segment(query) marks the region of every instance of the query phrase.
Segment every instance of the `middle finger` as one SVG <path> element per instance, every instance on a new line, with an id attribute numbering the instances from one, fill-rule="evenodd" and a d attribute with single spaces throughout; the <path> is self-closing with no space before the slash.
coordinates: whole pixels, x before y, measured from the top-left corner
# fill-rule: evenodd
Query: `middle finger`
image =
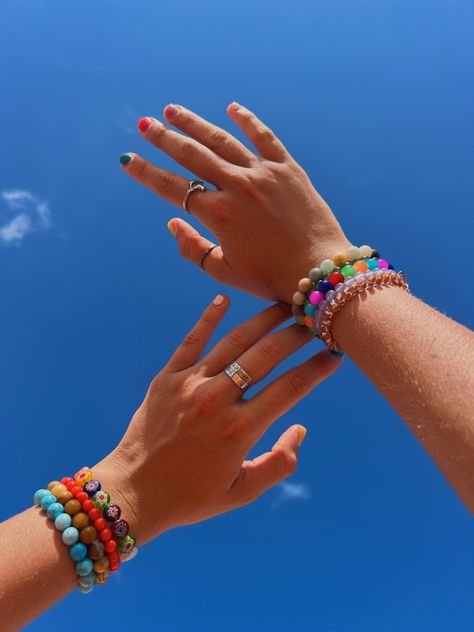
<path id="1" fill-rule="evenodd" d="M 139 128 L 144 138 L 163 151 L 184 167 L 201 178 L 213 184 L 219 188 L 229 179 L 226 175 L 229 170 L 229 163 L 205 146 L 193 139 L 178 133 L 168 128 L 156 119 L 148 117 L 140 121 Z"/>

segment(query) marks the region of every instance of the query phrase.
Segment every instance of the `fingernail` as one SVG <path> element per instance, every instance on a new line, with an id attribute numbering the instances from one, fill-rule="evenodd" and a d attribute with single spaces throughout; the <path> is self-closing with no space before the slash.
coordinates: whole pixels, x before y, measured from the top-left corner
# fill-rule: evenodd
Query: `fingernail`
<path id="1" fill-rule="evenodd" d="M 140 132 L 144 133 L 150 127 L 152 120 L 148 117 L 144 117 L 139 120 L 138 125 Z"/>
<path id="2" fill-rule="evenodd" d="M 338 358 L 343 358 L 345 354 L 344 353 L 343 351 L 337 351 L 329 349 L 329 352 L 334 356 Z"/>
<path id="3" fill-rule="evenodd" d="M 177 227 L 173 220 L 170 220 L 167 225 L 167 227 L 173 236 L 174 238 L 176 235 L 177 231 Z"/>
<path id="4" fill-rule="evenodd" d="M 303 426 L 299 426 L 298 435 L 298 446 L 299 448 L 302 444 L 305 438 L 307 431 L 307 429 Z"/>
<path id="5" fill-rule="evenodd" d="M 120 156 L 120 162 L 123 166 L 127 166 L 133 159 L 133 154 L 129 153 L 125 153 Z"/>
<path id="6" fill-rule="evenodd" d="M 238 111 L 239 110 L 241 106 L 238 103 L 234 101 L 229 106 L 230 109 L 234 111 Z"/>
<path id="7" fill-rule="evenodd" d="M 180 108 L 172 104 L 168 104 L 165 108 L 164 112 L 166 117 L 171 119 L 177 117 L 180 111 Z"/>
<path id="8" fill-rule="evenodd" d="M 214 298 L 213 303 L 216 307 L 217 306 L 221 305 L 224 301 L 224 296 L 220 295 L 218 295 Z"/>

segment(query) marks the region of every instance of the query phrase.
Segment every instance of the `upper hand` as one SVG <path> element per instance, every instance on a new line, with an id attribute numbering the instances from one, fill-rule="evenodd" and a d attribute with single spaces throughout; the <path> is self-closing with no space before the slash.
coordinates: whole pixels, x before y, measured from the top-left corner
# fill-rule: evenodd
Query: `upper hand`
<path id="1" fill-rule="evenodd" d="M 259 154 L 254 153 L 229 133 L 211 124 L 194 113 L 180 106 L 166 106 L 164 113 L 167 121 L 187 135 L 180 134 L 155 119 L 148 118 L 148 128 L 142 132 L 143 137 L 197 176 L 215 186 L 217 191 L 193 192 L 188 201 L 188 208 L 215 236 L 220 245 L 206 258 L 205 270 L 220 282 L 234 286 L 264 298 L 290 301 L 299 279 L 322 260 L 347 247 L 349 243 L 331 210 L 313 187 L 306 173 L 294 160 L 274 133 L 246 108 L 231 103 L 226 112 L 255 146 Z M 136 154 L 130 154 L 132 159 L 125 168 L 130 175 L 168 201 L 180 207 L 188 184 L 188 179 L 157 167 Z M 197 264 L 201 254 L 211 243 L 184 221 L 175 217 L 169 225 L 177 239 L 182 255 Z"/>

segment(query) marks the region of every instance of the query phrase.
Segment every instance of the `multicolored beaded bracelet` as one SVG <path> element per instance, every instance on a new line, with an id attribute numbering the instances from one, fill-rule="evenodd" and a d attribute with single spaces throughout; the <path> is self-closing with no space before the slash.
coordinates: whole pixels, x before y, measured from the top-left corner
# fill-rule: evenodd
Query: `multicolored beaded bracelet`
<path id="1" fill-rule="evenodd" d="M 327 344 L 320 334 L 320 325 L 323 321 L 323 313 L 327 312 L 328 306 L 354 279 L 369 278 L 374 272 L 385 271 L 396 274 L 393 266 L 380 257 L 380 253 L 369 246 L 365 245 L 360 247 L 352 246 L 345 251 L 336 253 L 332 258 L 324 260 L 319 267 L 312 269 L 307 277 L 300 280 L 297 291 L 293 296 L 293 312 L 296 322 L 300 325 L 305 325 L 312 334 L 319 337 Z M 400 283 L 396 283 L 392 275 L 379 279 L 377 285 L 399 284 L 408 289 L 403 272 L 399 272 Z M 331 344 L 330 348 L 336 351 L 341 351 L 330 338 Z M 329 322 L 324 320 L 325 327 L 330 326 L 333 318 Z M 325 328 L 325 339 L 328 339 L 327 332 Z M 359 292 L 367 288 L 363 287 Z"/>
<path id="2" fill-rule="evenodd" d="M 34 498 L 35 504 L 46 510 L 48 516 L 55 520 L 55 527 L 62 532 L 63 542 L 71 547 L 70 555 L 76 562 L 76 572 L 78 576 L 78 587 L 81 592 L 86 593 L 91 591 L 96 583 L 101 584 L 106 582 L 112 572 L 118 570 L 121 561 L 127 561 L 137 555 L 136 539 L 129 532 L 128 523 L 121 517 L 121 511 L 118 505 L 110 504 L 110 495 L 102 489 L 100 482 L 94 479 L 92 471 L 85 466 L 75 474 L 74 478 L 66 477 L 59 481 L 53 481 L 48 485 L 48 489 L 41 489 L 36 492 Z"/>

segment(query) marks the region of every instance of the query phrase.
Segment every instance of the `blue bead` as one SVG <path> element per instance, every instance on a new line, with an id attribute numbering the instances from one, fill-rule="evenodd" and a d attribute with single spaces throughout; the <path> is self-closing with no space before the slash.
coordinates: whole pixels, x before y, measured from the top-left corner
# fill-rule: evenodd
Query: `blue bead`
<path id="1" fill-rule="evenodd" d="M 393 270 L 394 270 L 394 266 L 391 264 L 389 264 L 388 269 Z"/>
<path id="2" fill-rule="evenodd" d="M 80 577 L 79 584 L 84 587 L 89 586 L 91 586 L 95 584 L 96 573 L 92 570 L 89 574 Z"/>
<path id="3" fill-rule="evenodd" d="M 77 575 L 81 576 L 85 576 L 90 574 L 90 573 L 93 569 L 93 563 L 91 559 L 86 557 L 86 558 L 78 562 L 77 561 L 76 567 L 75 565 Z"/>
<path id="4" fill-rule="evenodd" d="M 34 501 L 35 505 L 40 505 L 40 502 L 45 495 L 50 494 L 49 490 L 45 489 L 39 489 L 35 492 L 34 497 Z"/>
<path id="5" fill-rule="evenodd" d="M 369 270 L 371 270 L 378 269 L 379 267 L 378 260 L 376 259 L 369 259 L 368 258 L 367 263 Z"/>
<path id="6" fill-rule="evenodd" d="M 314 315 L 318 308 L 316 305 L 311 305 L 313 304 L 309 303 L 305 306 L 304 310 L 305 314 L 306 315 L 311 317 L 314 316 Z"/>
<path id="7" fill-rule="evenodd" d="M 333 290 L 334 290 L 334 286 L 328 281 L 321 281 L 318 286 L 318 290 L 325 295 L 328 291 Z"/>
<path id="8" fill-rule="evenodd" d="M 74 561 L 78 562 L 82 560 L 86 557 L 87 553 L 87 547 L 81 542 L 77 542 L 71 547 L 69 552 L 70 556 Z"/>
<path id="9" fill-rule="evenodd" d="M 78 589 L 81 593 L 85 594 L 89 593 L 94 589 L 94 585 L 93 584 L 91 585 L 84 586 L 80 584 L 78 584 Z"/>
<path id="10" fill-rule="evenodd" d="M 52 520 L 54 520 L 60 515 L 64 512 L 64 508 L 62 504 L 57 502 L 53 502 L 48 506 L 47 511 L 47 516 Z"/>
<path id="11" fill-rule="evenodd" d="M 62 536 L 63 543 L 69 546 L 71 546 L 77 542 L 79 538 L 79 531 L 74 527 L 68 527 L 63 531 Z"/>
<path id="12" fill-rule="evenodd" d="M 101 485 L 99 481 L 92 479 L 84 484 L 83 489 L 89 496 L 90 497 L 94 496 L 96 492 L 100 491 L 101 489 Z"/>
<path id="13" fill-rule="evenodd" d="M 55 496 L 48 492 L 48 494 L 45 494 L 42 498 L 40 502 L 40 505 L 42 509 L 46 511 L 49 506 L 57 500 Z"/>
<path id="14" fill-rule="evenodd" d="M 72 525 L 72 517 L 68 514 L 64 512 L 63 513 L 57 516 L 55 520 L 55 528 L 59 531 L 63 531 Z"/>

